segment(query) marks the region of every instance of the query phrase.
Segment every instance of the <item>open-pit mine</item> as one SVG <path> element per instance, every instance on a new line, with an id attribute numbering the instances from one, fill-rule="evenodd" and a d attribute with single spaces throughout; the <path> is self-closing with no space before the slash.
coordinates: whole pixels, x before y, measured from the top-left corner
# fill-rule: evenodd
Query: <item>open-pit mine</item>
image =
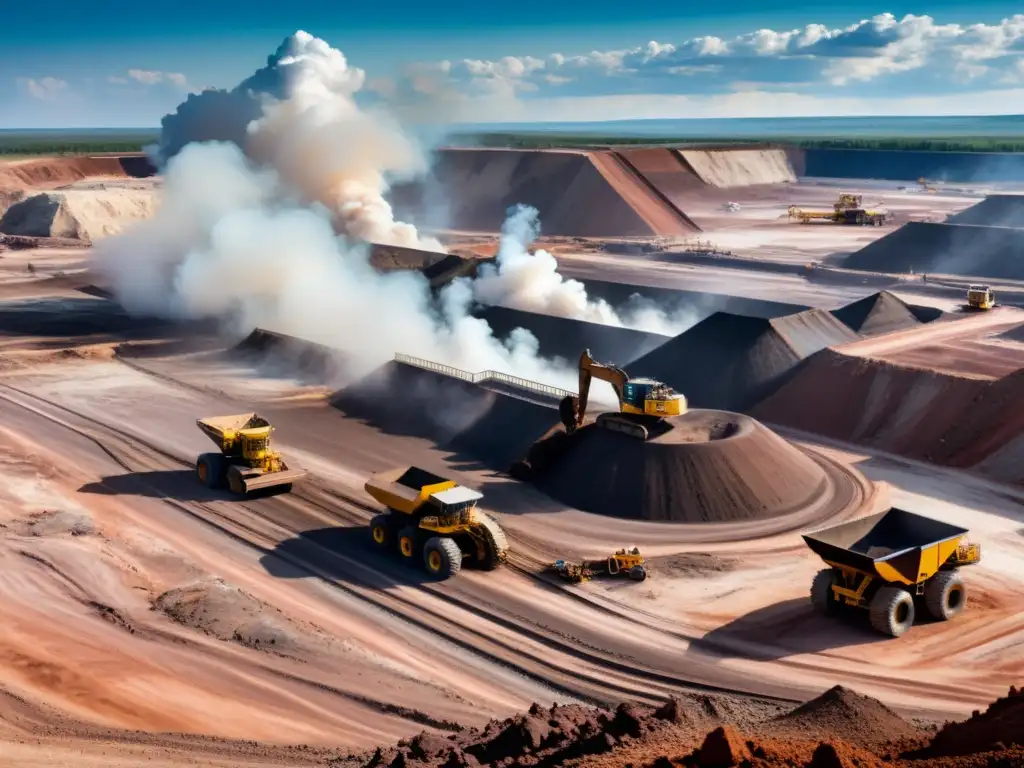
<path id="1" fill-rule="evenodd" d="M 388 320 L 367 305 L 356 325 L 318 324 L 311 334 L 195 312 L 145 312 L 93 257 L 100 248 L 162 214 L 166 182 L 144 156 L 38 158 L 0 163 L 0 732 L 4 765 L 663 766 L 1024 765 L 1024 619 L 1024 196 L 975 184 L 887 181 L 828 178 L 827 159 L 782 146 L 543 150 L 438 149 L 428 179 L 402 182 L 387 193 L 395 212 L 446 251 L 371 242 L 360 281 L 414 279 L 428 301 L 468 291 L 469 313 L 458 326 L 528 350 L 469 363 L 439 357 L 410 324 L 385 337 L 372 335 Z M 524 269 L 547 258 L 586 295 L 579 311 L 513 284 L 509 209 L 534 208 L 541 234 L 515 255 Z M 239 480 L 281 470 L 270 450 L 285 458 L 287 487 L 244 492 Z M 970 285 L 989 286 L 995 307 L 968 307 Z M 213 432 L 196 424 L 226 414 Z M 212 287 L 231 292 L 228 272 Z"/>

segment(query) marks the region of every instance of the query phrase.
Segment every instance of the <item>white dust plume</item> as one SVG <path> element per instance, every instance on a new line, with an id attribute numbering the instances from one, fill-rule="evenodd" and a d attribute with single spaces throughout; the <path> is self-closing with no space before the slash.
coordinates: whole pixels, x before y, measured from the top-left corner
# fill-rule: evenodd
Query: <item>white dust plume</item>
<path id="1" fill-rule="evenodd" d="M 232 90 L 210 89 L 190 97 L 162 121 L 162 133 L 158 153 L 164 164 L 190 144 L 210 140 L 234 142 L 258 165 L 275 168 L 287 186 L 306 203 L 322 202 L 334 215 L 333 223 L 337 232 L 377 243 L 444 251 L 437 239 L 420 237 L 413 225 L 395 221 L 392 208 L 385 198 L 390 180 L 414 177 L 427 171 L 426 155 L 384 113 L 364 111 L 355 100 L 365 81 L 365 71 L 351 66 L 342 52 L 306 32 L 300 30 L 286 39 L 263 67 Z"/>
<path id="2" fill-rule="evenodd" d="M 233 143 L 189 144 L 167 163 L 163 202 L 154 217 L 97 244 L 94 262 L 128 312 L 180 318 L 219 318 L 245 332 L 259 326 L 340 349 L 353 373 L 367 372 L 391 359 L 395 352 L 404 352 L 471 371 L 493 369 L 571 389 L 572 373 L 539 358 L 537 338 L 519 329 L 505 343 L 495 339 L 488 324 L 468 314 L 473 293 L 458 285 L 435 300 L 425 277 L 414 271 L 380 274 L 370 265 L 368 246 L 334 232 L 331 213 L 323 204 L 310 205 L 296 199 L 291 188 L 274 169 L 255 168 Z"/>
<path id="3" fill-rule="evenodd" d="M 474 299 L 481 304 L 506 306 L 515 309 L 674 336 L 695 324 L 701 316 L 687 307 L 670 313 L 660 308 L 651 300 L 634 293 L 625 306 L 614 308 L 604 299 L 590 299 L 582 282 L 559 275 L 556 257 L 541 248 L 531 253 L 527 248 L 540 234 L 540 225 L 537 209 L 521 205 L 513 209 L 503 225 L 499 248 L 495 262 L 481 266 L 472 285 Z"/>

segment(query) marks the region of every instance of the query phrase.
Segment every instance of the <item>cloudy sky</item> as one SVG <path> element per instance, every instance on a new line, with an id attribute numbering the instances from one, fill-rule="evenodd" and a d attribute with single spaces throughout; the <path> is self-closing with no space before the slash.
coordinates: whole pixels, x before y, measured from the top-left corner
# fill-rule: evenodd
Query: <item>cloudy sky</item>
<path id="1" fill-rule="evenodd" d="M 417 0 L 366 3 L 348 9 L 349 2 L 264 3 L 257 0 L 177 0 L 172 10 L 114 0 L 88 5 L 75 0 L 55 0 L 44 7 L 29 3 L 5 3 L 0 39 L 0 127 L 153 127 L 189 93 L 207 87 L 232 87 L 263 64 L 283 38 L 301 28 L 330 42 L 366 73 L 365 98 L 387 101 L 416 119 L 507 122 L 693 117 L 865 115 L 1024 114 L 1024 14 L 1019 3 L 912 2 L 856 5 L 856 14 L 837 12 L 800 0 L 735 0 L 727 4 L 632 0 L 628 3 L 574 0 L 480 4 L 468 13 L 465 5 Z"/>

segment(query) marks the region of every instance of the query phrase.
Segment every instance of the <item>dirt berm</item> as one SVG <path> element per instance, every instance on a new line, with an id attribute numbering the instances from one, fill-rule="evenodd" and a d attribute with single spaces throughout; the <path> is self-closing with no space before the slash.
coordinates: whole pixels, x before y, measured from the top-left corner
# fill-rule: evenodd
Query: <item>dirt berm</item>
<path id="1" fill-rule="evenodd" d="M 343 372 L 345 362 L 344 353 L 340 350 L 303 339 L 263 329 L 256 328 L 244 339 L 229 350 L 229 355 L 236 358 L 280 368 L 284 373 L 309 376 L 327 381 Z"/>
<path id="2" fill-rule="evenodd" d="M 674 339 L 625 367 L 632 377 L 651 377 L 669 384 L 688 398 L 691 407 L 742 411 L 768 395 L 800 361 L 824 348 L 852 341 L 859 337 L 826 310 L 815 309 L 793 315 L 768 320 L 719 312 L 707 318 Z"/>
<path id="3" fill-rule="evenodd" d="M 682 416 L 665 419 L 662 430 L 643 441 L 589 423 L 570 435 L 557 429 L 531 450 L 532 480 L 549 495 L 570 506 L 594 513 L 616 517 L 661 521 L 720 522 L 770 518 L 801 510 L 821 498 L 831 486 L 821 465 L 754 419 L 735 413 L 695 409 Z"/>
<path id="4" fill-rule="evenodd" d="M 371 374 L 335 393 L 330 403 L 347 416 L 364 421 L 386 433 L 430 440 L 437 446 L 503 472 L 526 454 L 530 446 L 560 420 L 556 408 L 527 401 L 486 389 L 480 386 L 395 362 L 390 362 Z"/>
<path id="5" fill-rule="evenodd" d="M 540 354 L 545 357 L 560 357 L 574 366 L 582 350 L 590 349 L 594 359 L 612 361 L 620 365 L 625 364 L 670 341 L 672 337 L 630 329 L 529 312 L 502 307 L 481 307 L 475 309 L 473 314 L 488 323 L 498 338 L 506 338 L 515 328 L 523 328 L 534 334 L 538 340 Z"/>
<path id="6" fill-rule="evenodd" d="M 857 442 L 913 458 L 954 467 L 971 468 L 1004 482 L 1024 481 L 1024 369 L 997 380 L 961 377 L 843 354 L 834 350 L 825 350 L 805 361 L 778 390 L 749 410 L 750 415 L 768 423 L 783 425 L 849 442 Z"/>
<path id="7" fill-rule="evenodd" d="M 849 269 L 893 273 L 930 273 L 1024 280 L 1024 261 L 1019 257 L 1024 250 L 1024 229 L 960 224 L 909 222 L 893 232 L 873 242 L 848 256 L 840 266 Z"/>
<path id="8" fill-rule="evenodd" d="M 947 219 L 946 223 L 1024 228 L 1024 195 L 1016 194 L 990 195 L 982 201 Z"/>
<path id="9" fill-rule="evenodd" d="M 31 189 L 54 188 L 86 179 L 101 178 L 150 177 L 156 172 L 146 155 L 125 155 L 116 156 L 87 157 L 83 156 L 46 157 L 24 161 L 0 163 L 0 189 Z"/>

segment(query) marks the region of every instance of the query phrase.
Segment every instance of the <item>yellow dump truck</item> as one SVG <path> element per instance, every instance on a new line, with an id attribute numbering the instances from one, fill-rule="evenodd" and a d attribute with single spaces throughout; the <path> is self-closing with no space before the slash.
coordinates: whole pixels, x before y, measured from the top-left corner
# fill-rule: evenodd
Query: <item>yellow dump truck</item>
<path id="1" fill-rule="evenodd" d="M 369 495 L 388 508 L 388 512 L 374 516 L 370 523 L 373 542 L 383 550 L 396 550 L 407 563 L 424 566 L 429 574 L 443 580 L 456 575 L 464 562 L 470 562 L 484 570 L 492 570 L 506 560 L 509 547 L 505 534 L 495 520 L 480 510 L 477 506 L 482 494 L 420 468 L 410 467 L 390 470 L 373 475 L 363 486 Z"/>
<path id="2" fill-rule="evenodd" d="M 892 507 L 885 512 L 838 525 L 803 537 L 805 542 L 829 567 L 816 575 L 811 588 L 811 603 L 818 610 L 829 615 L 845 606 L 866 609 L 872 626 L 876 631 L 895 637 L 902 636 L 915 622 L 915 597 L 935 620 L 948 620 L 959 614 L 966 606 L 967 590 L 959 572 L 959 567 L 978 563 L 981 556 L 980 545 L 968 543 L 966 529 Z"/>
<path id="3" fill-rule="evenodd" d="M 967 298 L 967 303 L 964 308 L 966 311 L 982 311 L 991 309 L 995 306 L 996 302 L 994 293 L 988 285 L 983 285 L 973 284 L 968 287 Z"/>
<path id="4" fill-rule="evenodd" d="M 306 470 L 290 468 L 278 452 L 273 450 L 270 437 L 273 428 L 270 423 L 255 413 L 249 413 L 198 419 L 197 425 L 220 449 L 220 453 L 203 453 L 196 460 L 196 472 L 201 483 L 210 488 L 220 488 L 226 483 L 233 494 L 244 495 L 254 490 L 278 487 L 285 491 L 290 490 L 293 483 L 305 477 Z"/>

